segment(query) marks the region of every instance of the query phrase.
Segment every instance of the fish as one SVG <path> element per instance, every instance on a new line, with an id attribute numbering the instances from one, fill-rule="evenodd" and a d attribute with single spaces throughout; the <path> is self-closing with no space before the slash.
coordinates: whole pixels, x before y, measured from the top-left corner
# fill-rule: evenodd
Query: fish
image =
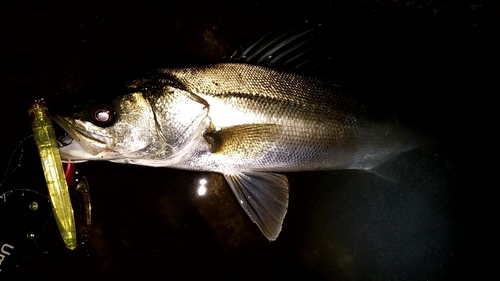
<path id="1" fill-rule="evenodd" d="M 296 58 L 303 55 L 303 45 L 314 40 L 303 40 L 315 29 L 306 29 L 267 41 L 262 41 L 235 55 L 229 60 L 207 65 L 156 69 L 143 76 L 132 79 L 109 91 L 110 95 L 99 96 L 51 110 L 53 119 L 69 134 L 70 143 L 59 148 L 63 160 L 77 162 L 96 160 L 138 165 L 220 173 L 226 180 L 241 206 L 267 239 L 274 242 L 280 233 L 289 204 L 289 181 L 282 173 L 305 171 L 355 169 L 368 171 L 406 151 L 416 148 L 414 136 L 401 128 L 394 118 L 383 118 L 370 106 L 357 99 L 341 85 L 326 79 L 279 67 L 286 63 L 276 63 L 288 53 Z M 298 59 L 290 65 L 303 65 L 304 59 Z M 252 61 L 268 61 L 264 65 Z M 289 66 L 291 59 L 286 59 Z"/>

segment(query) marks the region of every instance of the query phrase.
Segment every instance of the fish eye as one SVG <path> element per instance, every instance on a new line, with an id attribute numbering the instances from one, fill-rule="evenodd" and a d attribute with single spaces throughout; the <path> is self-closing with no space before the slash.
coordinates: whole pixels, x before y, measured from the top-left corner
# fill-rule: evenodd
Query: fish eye
<path id="1" fill-rule="evenodd" d="M 111 126 L 115 121 L 116 114 L 113 108 L 113 107 L 110 106 L 106 104 L 100 103 L 95 103 L 90 107 L 89 112 L 90 117 L 92 122 L 96 125 L 103 127 Z"/>

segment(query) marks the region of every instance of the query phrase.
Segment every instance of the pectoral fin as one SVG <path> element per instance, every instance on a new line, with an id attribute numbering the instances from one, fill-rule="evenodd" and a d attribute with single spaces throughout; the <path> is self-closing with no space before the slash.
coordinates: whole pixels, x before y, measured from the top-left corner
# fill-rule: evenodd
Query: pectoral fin
<path id="1" fill-rule="evenodd" d="M 280 125 L 274 124 L 246 124 L 237 126 L 225 128 L 219 131 L 207 132 L 203 135 L 205 139 L 210 145 L 212 153 L 237 155 L 241 157 L 252 157 L 265 151 L 267 147 L 279 139 L 284 129 Z"/>
<path id="2" fill-rule="evenodd" d="M 240 172 L 232 174 L 223 174 L 240 204 L 254 223 L 256 223 L 262 232 L 270 241 L 274 241 L 278 236 L 282 228 L 283 221 L 287 211 L 288 201 L 288 191 L 289 185 L 286 176 L 272 173 L 262 172 Z"/>

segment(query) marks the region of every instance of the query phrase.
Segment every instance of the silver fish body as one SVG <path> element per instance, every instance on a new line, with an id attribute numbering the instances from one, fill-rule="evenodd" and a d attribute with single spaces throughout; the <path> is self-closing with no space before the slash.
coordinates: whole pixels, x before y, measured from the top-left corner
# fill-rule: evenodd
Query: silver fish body
<path id="1" fill-rule="evenodd" d="M 207 66 L 158 70 L 155 75 L 127 83 L 128 92 L 111 101 L 93 101 L 81 111 L 56 114 L 54 118 L 71 136 L 75 141 L 60 149 L 63 159 L 75 161 L 100 160 L 141 165 L 218 172 L 224 174 L 230 186 L 247 213 L 268 239 L 274 240 L 279 234 L 288 203 L 288 184 L 286 177 L 268 172 L 285 172 L 315 170 L 350 169 L 370 169 L 405 151 L 415 147 L 413 136 L 400 128 L 392 118 L 380 119 L 371 109 L 353 98 L 332 82 L 263 67 L 239 63 L 222 63 Z"/>

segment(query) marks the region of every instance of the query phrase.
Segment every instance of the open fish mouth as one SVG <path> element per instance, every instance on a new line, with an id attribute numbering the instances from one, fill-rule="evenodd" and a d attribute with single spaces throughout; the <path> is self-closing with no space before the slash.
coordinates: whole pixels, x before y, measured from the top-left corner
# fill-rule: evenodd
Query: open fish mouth
<path id="1" fill-rule="evenodd" d="M 53 124 L 56 135 L 56 140 L 60 148 L 63 147 L 70 145 L 74 140 L 72 136 L 61 127 L 58 123 L 55 123 Z"/>
<path id="2" fill-rule="evenodd" d="M 88 132 L 79 130 L 71 126 L 62 118 L 58 116 L 53 116 L 55 123 L 56 137 L 59 147 L 59 149 L 63 162 L 82 162 L 90 160 L 99 160 L 119 158 L 118 152 L 106 148 L 106 138 L 102 136 L 88 133 Z"/>

